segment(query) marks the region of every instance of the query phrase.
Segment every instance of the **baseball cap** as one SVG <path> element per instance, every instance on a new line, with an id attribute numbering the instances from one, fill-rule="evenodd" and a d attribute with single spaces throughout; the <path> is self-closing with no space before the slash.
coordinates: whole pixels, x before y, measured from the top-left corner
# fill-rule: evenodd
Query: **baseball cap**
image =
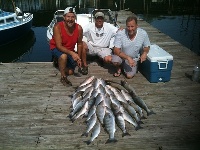
<path id="1" fill-rule="evenodd" d="M 98 12 L 95 14 L 95 18 L 99 17 L 103 17 L 104 19 L 104 13 L 102 12 Z"/>
<path id="2" fill-rule="evenodd" d="M 75 12 L 75 8 L 71 7 L 67 7 L 64 11 L 64 15 L 68 13 L 72 13 L 77 14 Z"/>

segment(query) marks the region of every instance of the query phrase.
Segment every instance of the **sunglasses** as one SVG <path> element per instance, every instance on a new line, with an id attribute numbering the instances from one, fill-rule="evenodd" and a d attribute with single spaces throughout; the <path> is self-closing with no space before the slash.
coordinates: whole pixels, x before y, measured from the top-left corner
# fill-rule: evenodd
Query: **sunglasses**
<path id="1" fill-rule="evenodd" d="M 96 36 L 98 37 L 102 37 L 104 34 L 104 29 L 103 27 L 103 32 L 101 33 L 97 33 L 97 31 L 95 27 Z"/>
<path id="2" fill-rule="evenodd" d="M 98 34 L 100 33 L 96 33 L 97 38 L 98 37 L 102 37 L 104 34 L 105 33 Z"/>

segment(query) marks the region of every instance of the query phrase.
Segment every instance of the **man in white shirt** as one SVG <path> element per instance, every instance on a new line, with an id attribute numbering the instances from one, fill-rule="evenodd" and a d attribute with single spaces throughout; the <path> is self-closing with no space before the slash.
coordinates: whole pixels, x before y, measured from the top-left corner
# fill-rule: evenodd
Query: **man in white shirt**
<path id="1" fill-rule="evenodd" d="M 90 55 L 96 55 L 100 57 L 103 61 L 103 62 L 110 63 L 112 59 L 111 55 L 112 53 L 112 51 L 110 45 L 111 39 L 115 37 L 117 30 L 118 32 L 118 28 L 111 24 L 106 22 L 104 22 L 105 16 L 103 12 L 99 11 L 97 11 L 94 16 L 95 22 L 85 26 L 84 28 L 83 26 L 83 36 L 87 37 L 86 38 L 86 40 L 83 40 L 83 47 L 87 52 Z"/>

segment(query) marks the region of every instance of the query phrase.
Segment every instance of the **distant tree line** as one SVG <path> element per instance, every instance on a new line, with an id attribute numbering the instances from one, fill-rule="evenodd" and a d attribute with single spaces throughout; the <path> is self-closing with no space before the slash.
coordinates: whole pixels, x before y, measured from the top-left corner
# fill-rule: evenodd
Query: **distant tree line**
<path id="1" fill-rule="evenodd" d="M 135 13 L 166 13 L 171 14 L 178 13 L 182 14 L 184 13 L 195 14 L 199 14 L 200 10 L 200 0 L 80 0 L 28 0 L 0 0 L 0 3 L 1 9 L 6 9 L 8 10 L 12 8 L 12 1 L 15 2 L 15 5 L 27 11 L 49 10 L 63 9 L 68 6 L 85 7 L 105 8 L 109 8 L 113 10 L 120 10 L 124 9 L 129 10 Z"/>

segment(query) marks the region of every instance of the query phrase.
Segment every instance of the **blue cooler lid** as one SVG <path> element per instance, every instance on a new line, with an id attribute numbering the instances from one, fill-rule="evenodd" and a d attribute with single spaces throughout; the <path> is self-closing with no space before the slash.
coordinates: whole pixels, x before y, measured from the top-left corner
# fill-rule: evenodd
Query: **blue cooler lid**
<path id="1" fill-rule="evenodd" d="M 149 53 L 147 55 L 147 59 L 151 61 L 152 62 L 162 61 L 166 61 L 173 60 L 173 56 L 167 52 L 157 45 L 156 44 L 152 44 L 150 47 Z"/>

